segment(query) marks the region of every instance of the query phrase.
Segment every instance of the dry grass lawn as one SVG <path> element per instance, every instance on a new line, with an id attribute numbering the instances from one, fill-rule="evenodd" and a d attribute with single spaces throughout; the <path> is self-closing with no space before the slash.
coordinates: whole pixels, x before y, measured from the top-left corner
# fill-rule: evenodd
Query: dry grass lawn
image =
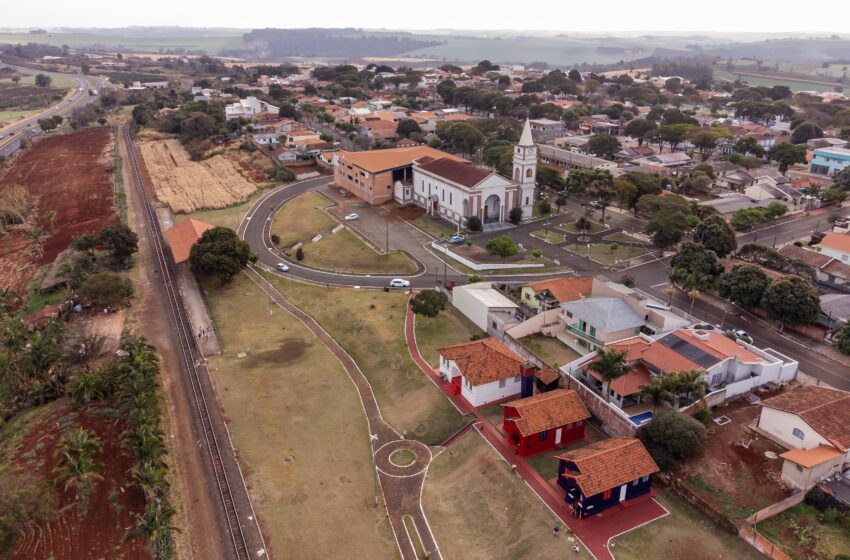
<path id="1" fill-rule="evenodd" d="M 518 476 L 512 474 L 509 467 L 477 432 L 471 431 L 434 459 L 429 469 L 423 494 L 423 507 L 445 558 L 462 558 L 466 560 L 553 558 L 591 558 L 584 550 L 577 556 L 571 550 L 568 530 L 534 494 Z M 560 536 L 553 536 L 553 529 L 556 525 L 560 527 Z"/>
<path id="2" fill-rule="evenodd" d="M 719 558 L 726 558 L 738 560 L 757 560 L 766 558 L 735 535 L 726 532 L 715 525 L 708 519 L 677 497 L 662 489 L 658 493 L 657 500 L 669 511 L 670 515 L 614 539 L 615 546 L 613 550 L 616 560 L 644 560 L 650 558 L 664 558 L 671 559 L 686 558 L 690 560 L 715 560 Z"/>
<path id="3" fill-rule="evenodd" d="M 356 390 L 336 358 L 298 321 L 278 307 L 269 315 L 266 297 L 245 275 L 239 275 L 230 286 L 220 287 L 215 282 L 207 286 L 209 304 L 224 345 L 224 354 L 210 359 L 216 387 L 242 461 L 247 465 L 248 481 L 271 548 L 279 554 L 294 558 L 319 559 L 335 557 L 343 548 L 351 558 L 396 558 L 396 545 L 385 516 L 385 507 L 373 505 L 373 478 L 367 424 Z M 245 359 L 237 359 L 238 352 L 247 352 Z"/>
<path id="4" fill-rule="evenodd" d="M 371 383 L 383 416 L 394 428 L 408 437 L 430 445 L 442 443 L 465 424 L 465 420 L 410 358 L 404 336 L 404 316 L 407 305 L 407 293 L 399 291 L 358 290 L 307 285 L 266 273 L 266 278 L 276 286 L 286 298 L 316 319 L 353 358 Z"/>
<path id="5" fill-rule="evenodd" d="M 191 218 L 209 223 L 218 226 L 225 227 L 236 230 L 239 224 L 256 201 L 267 194 L 267 190 L 263 189 L 256 192 L 252 195 L 243 203 L 219 209 L 205 210 L 198 210 L 188 214 L 175 214 L 173 218 L 175 225 L 179 224 L 187 219 Z"/>
<path id="6" fill-rule="evenodd" d="M 159 200 L 168 204 L 174 213 L 188 213 L 203 208 L 207 209 L 224 208 L 244 201 L 258 189 L 258 182 L 245 177 L 249 174 L 225 155 L 216 155 L 200 162 L 191 161 L 189 155 L 177 139 L 170 138 L 157 140 L 147 139 L 139 143 L 141 152 Z"/>
<path id="7" fill-rule="evenodd" d="M 550 337 L 538 334 L 534 334 L 519 339 L 520 344 L 535 354 L 551 367 L 556 369 L 579 358 L 579 354 L 554 337 Z"/>
<path id="8" fill-rule="evenodd" d="M 280 235 L 279 248 L 288 249 L 299 242 L 307 243 L 318 233 L 326 234 L 339 223 L 321 209 L 333 205 L 331 201 L 317 192 L 309 191 L 293 198 L 286 203 L 275 216 L 270 233 Z"/>
<path id="9" fill-rule="evenodd" d="M 473 335 L 487 336 L 482 330 L 449 303 L 444 310 L 435 318 L 416 316 L 415 330 L 418 347 L 423 358 L 436 369 L 439 365 L 439 356 L 438 349 L 449 346 L 469 342 Z"/>

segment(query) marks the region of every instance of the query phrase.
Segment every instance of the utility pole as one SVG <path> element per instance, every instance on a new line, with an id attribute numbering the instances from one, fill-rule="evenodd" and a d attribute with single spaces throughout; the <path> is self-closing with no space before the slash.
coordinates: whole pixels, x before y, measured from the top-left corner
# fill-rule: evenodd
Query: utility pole
<path id="1" fill-rule="evenodd" d="M 386 225 L 386 252 L 388 255 L 389 251 L 389 222 L 387 222 Z"/>

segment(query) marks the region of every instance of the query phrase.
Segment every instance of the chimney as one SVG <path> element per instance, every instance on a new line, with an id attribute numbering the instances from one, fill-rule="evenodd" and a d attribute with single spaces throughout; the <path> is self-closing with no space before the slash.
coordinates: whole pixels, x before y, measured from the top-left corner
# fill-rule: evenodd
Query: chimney
<path id="1" fill-rule="evenodd" d="M 534 380 L 536 371 L 536 367 L 528 361 L 520 367 L 521 373 L 521 398 L 531 397 L 533 394 Z"/>

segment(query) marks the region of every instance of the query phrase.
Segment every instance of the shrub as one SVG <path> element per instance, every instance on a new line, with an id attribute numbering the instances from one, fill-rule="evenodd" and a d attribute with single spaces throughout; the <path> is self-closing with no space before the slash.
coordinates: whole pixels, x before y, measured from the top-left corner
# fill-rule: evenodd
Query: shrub
<path id="1" fill-rule="evenodd" d="M 510 223 L 515 224 L 519 224 L 521 221 L 523 216 L 523 212 L 521 208 L 517 207 L 511 209 L 509 213 L 509 219 Z"/>
<path id="2" fill-rule="evenodd" d="M 470 239 L 466 239 L 464 242 L 465 246 L 470 247 L 473 245 L 473 241 Z"/>
<path id="3" fill-rule="evenodd" d="M 239 145 L 239 149 L 246 152 L 251 153 L 257 151 L 257 147 L 251 142 L 245 141 L 247 142 L 243 142 Z"/>
<path id="4" fill-rule="evenodd" d="M 692 416 L 696 419 L 704 424 L 708 424 L 711 420 L 711 412 L 706 408 L 701 408 Z"/>
<path id="5" fill-rule="evenodd" d="M 468 281 L 471 283 L 477 283 L 483 281 L 483 277 L 477 274 L 473 274 L 468 277 Z"/>
<path id="6" fill-rule="evenodd" d="M 540 203 L 539 208 L 541 213 L 544 214 L 549 214 L 551 211 L 551 206 L 550 202 L 544 200 Z"/>
<path id="7" fill-rule="evenodd" d="M 487 242 L 486 247 L 487 252 L 491 255 L 498 256 L 503 258 L 516 255 L 519 251 L 519 249 L 515 241 L 509 235 L 502 235 L 491 239 Z"/>
<path id="8" fill-rule="evenodd" d="M 303 260 L 305 255 L 302 247 L 298 247 L 295 254 L 296 260 L 301 261 Z"/>
<path id="9" fill-rule="evenodd" d="M 466 219 L 466 228 L 470 231 L 479 232 L 483 229 L 481 220 L 476 216 L 471 216 Z"/>
<path id="10" fill-rule="evenodd" d="M 532 251 L 532 255 L 537 258 L 538 258 L 542 257 L 543 253 L 541 250 L 537 249 L 536 249 Z"/>
<path id="11" fill-rule="evenodd" d="M 271 234 L 271 239 L 272 243 L 276 246 L 279 245 L 280 241 L 280 236 L 277 234 L 273 234 L 275 233 Z"/>
<path id="12" fill-rule="evenodd" d="M 646 427 L 646 438 L 651 441 L 650 452 L 657 461 L 660 468 L 662 463 L 675 465 L 680 459 L 698 452 L 705 444 L 707 438 L 705 426 L 692 417 L 676 412 L 663 412 L 656 416 Z"/>
<path id="13" fill-rule="evenodd" d="M 433 318 L 438 316 L 441 311 L 444 310 L 449 298 L 444 293 L 434 290 L 426 289 L 417 294 L 411 301 L 411 308 L 415 314 Z"/>
<path id="14" fill-rule="evenodd" d="M 627 287 L 632 288 L 636 285 L 635 284 L 634 277 L 630 275 L 625 275 L 621 277 L 620 282 L 621 283 Z"/>
<path id="15" fill-rule="evenodd" d="M 82 284 L 79 291 L 79 296 L 84 302 L 89 303 L 97 307 L 115 307 L 127 303 L 127 301 L 132 294 L 132 284 L 130 280 L 118 274 L 110 272 L 104 272 L 89 276 Z"/>
<path id="16" fill-rule="evenodd" d="M 285 182 L 290 182 L 295 180 L 295 175 L 289 168 L 280 166 L 282 167 L 276 167 L 269 175 L 270 180 L 274 181 Z"/>
<path id="17" fill-rule="evenodd" d="M 587 230 L 591 229 L 591 222 L 586 217 L 582 216 L 575 221 L 575 226 L 577 230 Z"/>

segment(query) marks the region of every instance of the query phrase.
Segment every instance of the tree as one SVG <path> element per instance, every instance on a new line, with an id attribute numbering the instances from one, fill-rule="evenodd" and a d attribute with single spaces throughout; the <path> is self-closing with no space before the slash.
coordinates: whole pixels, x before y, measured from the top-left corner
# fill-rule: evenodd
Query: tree
<path id="1" fill-rule="evenodd" d="M 546 165 L 538 164 L 536 178 L 538 184 L 560 190 L 564 187 L 564 182 L 561 171 L 555 168 Z M 510 148 L 508 150 L 510 153 Z"/>
<path id="2" fill-rule="evenodd" d="M 846 322 L 833 334 L 832 343 L 842 354 L 850 355 L 850 322 Z"/>
<path id="3" fill-rule="evenodd" d="M 820 298 L 815 288 L 807 281 L 797 275 L 789 275 L 772 282 L 764 292 L 761 302 L 761 306 L 766 312 L 769 318 L 779 321 L 783 325 L 811 324 L 815 322 L 820 311 Z"/>
<path id="4" fill-rule="evenodd" d="M 737 229 L 747 229 L 763 221 L 766 216 L 766 209 L 762 208 L 743 208 L 733 213 L 731 220 L 732 226 Z"/>
<path id="5" fill-rule="evenodd" d="M 582 200 L 585 207 L 585 218 L 589 213 L 589 205 L 590 197 L 601 189 L 611 191 L 611 195 L 609 199 L 613 198 L 613 178 L 610 171 L 604 169 L 584 168 L 574 170 L 569 174 L 566 184 L 567 190 L 574 196 Z"/>
<path id="6" fill-rule="evenodd" d="M 608 134 L 594 134 L 590 139 L 588 143 L 589 149 L 593 154 L 610 159 L 617 152 L 621 149 L 621 143 L 615 136 Z"/>
<path id="7" fill-rule="evenodd" d="M 576 83 L 580 83 L 583 81 L 580 72 L 576 69 L 571 69 L 568 73 L 568 79 Z"/>
<path id="8" fill-rule="evenodd" d="M 657 377 L 653 377 L 648 384 L 640 386 L 640 391 L 641 403 L 645 400 L 649 402 L 653 405 L 653 413 L 657 411 L 657 407 L 665 403 L 672 403 L 674 398 L 672 394 L 665 385 L 662 378 Z"/>
<path id="9" fill-rule="evenodd" d="M 295 257 L 297 261 L 303 261 L 305 254 L 303 249 L 300 245 L 296 251 Z"/>
<path id="10" fill-rule="evenodd" d="M 783 175 L 791 165 L 798 163 L 807 163 L 805 145 L 798 145 L 786 143 L 780 144 L 775 144 L 768 152 L 768 156 L 771 161 L 776 161 L 779 165 L 779 170 Z"/>
<path id="11" fill-rule="evenodd" d="M 705 218 L 695 229 L 693 237 L 695 241 L 702 244 L 716 253 L 718 257 L 724 258 L 738 247 L 735 234 L 727 221 L 721 215 L 712 215 Z"/>
<path id="12" fill-rule="evenodd" d="M 646 233 L 652 237 L 653 245 L 662 252 L 680 242 L 688 228 L 686 214 L 680 211 L 673 209 L 665 209 L 656 213 L 650 220 L 646 229 Z"/>
<path id="13" fill-rule="evenodd" d="M 518 254 L 519 248 L 513 239 L 507 235 L 503 235 L 492 238 L 487 242 L 486 247 L 488 254 L 504 258 Z"/>
<path id="14" fill-rule="evenodd" d="M 660 413 L 646 426 L 646 437 L 650 443 L 648 450 L 662 470 L 669 470 L 677 465 L 681 459 L 697 452 L 704 446 L 707 439 L 705 426 L 690 416 L 673 411 Z"/>
<path id="15" fill-rule="evenodd" d="M 601 377 L 605 385 L 606 395 L 606 402 L 610 402 L 610 386 L 613 381 L 627 374 L 630 369 L 626 359 L 626 353 L 615 348 L 603 348 L 598 351 L 597 358 L 586 367 L 596 373 Z"/>
<path id="16" fill-rule="evenodd" d="M 832 177 L 833 187 L 845 191 L 850 191 L 850 166 L 849 166 L 839 171 L 834 173 Z"/>
<path id="17" fill-rule="evenodd" d="M 85 511 L 91 491 L 95 483 L 104 478 L 97 472 L 102 466 L 93 459 L 102 449 L 100 441 L 90 432 L 80 427 L 63 434 L 59 444 L 59 460 L 55 469 L 57 477 L 57 482 L 64 482 L 66 490 L 73 488 L 79 503 L 80 511 Z"/>
<path id="18" fill-rule="evenodd" d="M 759 305 L 765 290 L 770 285 L 770 280 L 764 271 L 758 266 L 746 264 L 734 266 L 729 272 L 724 273 L 721 277 L 719 292 L 720 296 L 744 308 L 752 308 Z"/>
<path id="19" fill-rule="evenodd" d="M 469 231 L 476 232 L 482 231 L 482 223 L 480 218 L 476 216 L 471 216 L 466 219 L 466 227 Z"/>
<path id="20" fill-rule="evenodd" d="M 765 217 L 768 219 L 775 219 L 780 217 L 784 215 L 789 211 L 788 206 L 781 202 L 777 201 L 773 201 L 768 204 L 765 210 Z"/>
<path id="21" fill-rule="evenodd" d="M 701 161 L 705 161 L 712 156 L 719 146 L 719 141 L 724 138 L 728 138 L 732 136 L 727 130 L 714 128 L 710 129 L 698 128 L 689 133 L 688 138 L 693 145 L 700 157 Z"/>
<path id="22" fill-rule="evenodd" d="M 745 155 L 750 154 L 759 158 L 763 157 L 765 153 L 764 147 L 759 144 L 758 140 L 750 136 L 746 136 L 738 139 L 734 145 L 733 150 L 738 153 Z"/>
<path id="23" fill-rule="evenodd" d="M 199 276 L 216 276 L 223 283 L 229 283 L 233 277 L 247 265 L 250 249 L 247 243 L 240 239 L 232 229 L 221 227 L 216 227 L 204 232 L 201 237 L 192 247 L 190 251 L 189 261 L 192 272 Z"/>
<path id="24" fill-rule="evenodd" d="M 126 304 L 133 292 L 131 280 L 113 272 L 103 272 L 90 275 L 82 283 L 79 290 L 79 295 L 82 300 L 99 308 L 116 307 Z"/>
<path id="25" fill-rule="evenodd" d="M 35 86 L 44 88 L 49 87 L 52 81 L 51 77 L 40 73 L 35 76 Z"/>
<path id="26" fill-rule="evenodd" d="M 805 121 L 796 127 L 793 131 L 791 138 L 791 142 L 794 144 L 806 144 L 809 140 L 823 137 L 823 131 L 820 126 L 810 121 Z"/>
<path id="27" fill-rule="evenodd" d="M 403 137 L 407 138 L 414 133 L 421 133 L 422 131 L 420 126 L 415 120 L 411 119 L 404 119 L 400 121 L 399 120 L 396 131 L 399 137 Z"/>
<path id="28" fill-rule="evenodd" d="M 658 124 L 653 121 L 645 119 L 635 119 L 626 124 L 624 131 L 625 135 L 636 139 L 639 146 L 643 144 L 645 138 L 648 133 L 658 128 Z"/>
<path id="29" fill-rule="evenodd" d="M 411 301 L 411 309 L 416 314 L 431 318 L 437 317 L 440 312 L 444 310 L 448 300 L 447 296 L 443 293 L 435 290 L 427 289 L 418 293 Z"/>
<path id="30" fill-rule="evenodd" d="M 112 258 L 115 262 L 126 266 L 130 258 L 138 249 L 138 236 L 126 225 L 121 223 L 117 223 L 105 227 L 101 231 L 98 237 L 97 242 L 102 245 L 106 246 L 109 251 Z"/>
<path id="31" fill-rule="evenodd" d="M 509 222 L 513 224 L 519 224 L 522 220 L 523 214 L 523 210 L 519 207 L 513 207 L 509 212 Z"/>
<path id="32" fill-rule="evenodd" d="M 682 289 L 689 291 L 694 290 L 705 291 L 715 286 L 720 275 L 723 271 L 723 266 L 713 251 L 698 243 L 689 242 L 683 244 L 671 261 L 670 280 Z"/>
<path id="33" fill-rule="evenodd" d="M 457 122 L 448 126 L 441 131 L 438 131 L 438 135 L 450 145 L 465 154 L 471 154 L 475 152 L 482 143 L 484 139 L 483 133 L 474 126 L 465 122 Z"/>
<path id="34" fill-rule="evenodd" d="M 282 102 L 279 108 L 278 116 L 282 118 L 295 119 L 299 118 L 299 113 L 295 105 L 291 103 L 287 102 Z"/>

